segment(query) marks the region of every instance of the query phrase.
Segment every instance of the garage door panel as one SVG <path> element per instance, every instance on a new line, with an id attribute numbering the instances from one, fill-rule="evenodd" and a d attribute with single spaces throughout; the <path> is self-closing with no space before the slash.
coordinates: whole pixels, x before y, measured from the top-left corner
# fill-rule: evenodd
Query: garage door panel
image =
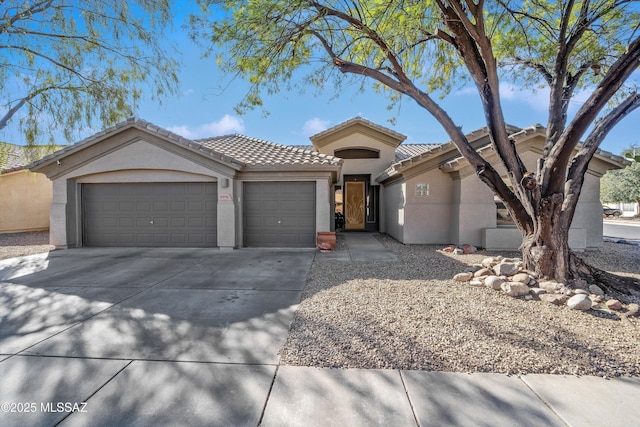
<path id="1" fill-rule="evenodd" d="M 152 218 L 154 224 L 150 224 L 149 223 L 150 227 L 157 228 L 168 228 L 170 219 L 167 217 L 163 217 L 155 215 Z"/>
<path id="2" fill-rule="evenodd" d="M 164 212 L 169 210 L 169 202 L 165 201 L 155 201 L 153 204 L 153 208 L 155 212 Z"/>
<path id="3" fill-rule="evenodd" d="M 92 246 L 217 246 L 217 186 L 211 183 L 130 183 L 128 184 L 84 184 L 83 189 L 83 208 L 84 244 Z"/>
<path id="4" fill-rule="evenodd" d="M 166 246 L 170 241 L 170 235 L 167 233 L 154 233 L 153 235 L 153 239 L 156 246 Z"/>
<path id="5" fill-rule="evenodd" d="M 305 201 L 303 200 L 298 203 L 296 207 L 298 211 L 307 212 L 315 212 L 315 201 Z"/>
<path id="6" fill-rule="evenodd" d="M 189 201 L 187 205 L 188 210 L 192 211 L 200 211 L 204 210 L 204 201 Z"/>
<path id="7" fill-rule="evenodd" d="M 131 227 L 135 225 L 135 222 L 133 218 L 127 217 L 123 217 L 118 219 L 113 218 L 113 222 L 118 224 L 118 226 L 123 227 Z M 115 226 L 115 224 L 107 224 L 107 226 Z"/>
<path id="8" fill-rule="evenodd" d="M 202 235 L 194 234 L 189 234 L 187 237 L 187 241 L 191 244 L 195 244 L 202 243 L 204 242 L 204 238 Z"/>
<path id="9" fill-rule="evenodd" d="M 297 233 L 282 233 L 281 236 L 281 241 L 286 244 L 294 244 L 298 242 L 298 237 Z"/>
<path id="10" fill-rule="evenodd" d="M 280 204 L 280 209 L 284 210 L 283 211 L 282 213 L 286 215 L 287 214 L 295 214 L 295 213 L 298 209 L 298 202 L 296 201 L 292 201 L 282 200 Z"/>
<path id="11" fill-rule="evenodd" d="M 145 246 L 154 244 L 154 238 L 153 234 L 149 233 L 137 233 L 134 237 L 135 243 Z"/>
<path id="12" fill-rule="evenodd" d="M 258 200 L 251 200 L 249 199 L 249 195 L 245 194 L 245 211 L 248 215 L 250 211 L 251 213 L 259 211 L 261 208 L 262 203 Z"/>
<path id="13" fill-rule="evenodd" d="M 95 210 L 100 210 L 114 212 L 118 211 L 119 206 L 117 202 L 113 201 L 109 202 L 110 201 L 105 201 L 100 204 L 100 206 Z"/>
<path id="14" fill-rule="evenodd" d="M 170 210 L 173 212 L 184 212 L 186 209 L 186 203 L 178 201 L 172 201 L 170 206 Z"/>
<path id="15" fill-rule="evenodd" d="M 298 218 L 298 226 L 301 227 L 307 228 L 311 227 L 315 227 L 315 220 L 310 218 Z"/>
<path id="16" fill-rule="evenodd" d="M 273 247 L 312 247 L 315 243 L 315 182 L 256 182 L 258 183 L 244 183 L 244 246 Z"/>
<path id="17" fill-rule="evenodd" d="M 149 201 L 137 201 L 135 205 L 135 209 L 137 213 L 152 213 L 153 211 L 152 207 L 152 203 Z"/>
<path id="18" fill-rule="evenodd" d="M 264 212 L 279 213 L 281 208 L 281 201 L 269 200 L 264 200 L 262 203 L 261 208 Z M 264 196 L 270 196 L 265 194 Z"/>

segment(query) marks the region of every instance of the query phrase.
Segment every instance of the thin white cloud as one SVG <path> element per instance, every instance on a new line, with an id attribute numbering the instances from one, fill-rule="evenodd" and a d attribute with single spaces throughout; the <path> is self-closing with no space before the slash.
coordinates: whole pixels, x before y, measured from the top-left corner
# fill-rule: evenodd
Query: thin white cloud
<path id="1" fill-rule="evenodd" d="M 312 136 L 327 129 L 330 122 L 329 120 L 323 120 L 319 118 L 315 117 L 308 120 L 304 123 L 302 130 L 302 135 L 308 137 Z"/>
<path id="2" fill-rule="evenodd" d="M 245 127 L 242 119 L 232 115 L 226 114 L 220 120 L 194 127 L 186 126 L 187 125 L 167 127 L 168 130 L 189 139 L 201 138 L 236 133 L 240 133 L 244 132 Z"/>

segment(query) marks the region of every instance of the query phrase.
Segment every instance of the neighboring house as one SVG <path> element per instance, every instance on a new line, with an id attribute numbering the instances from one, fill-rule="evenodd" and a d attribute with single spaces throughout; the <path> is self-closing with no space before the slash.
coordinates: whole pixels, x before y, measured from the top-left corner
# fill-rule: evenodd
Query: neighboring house
<path id="1" fill-rule="evenodd" d="M 0 233 L 6 233 L 48 230 L 50 214 L 49 210 L 52 200 L 52 182 L 43 174 L 31 172 L 24 166 L 54 150 L 47 147 L 26 147 L 5 143 L 0 143 Z"/>
<path id="2" fill-rule="evenodd" d="M 522 240 L 514 225 L 498 225 L 495 198 L 451 143 L 436 145 L 402 144 L 406 136 L 358 117 L 347 121 L 311 137 L 313 146 L 289 147 L 239 135 L 224 136 L 192 141 L 139 119 L 128 120 L 33 163 L 31 171 L 45 173 L 54 182 L 54 197 L 51 209 L 51 243 L 59 247 L 82 246 L 191 246 L 233 248 L 246 246 L 267 247 L 313 247 L 317 231 L 334 230 L 334 212 L 343 213 L 345 231 L 383 231 L 403 243 L 450 244 L 467 243 L 492 249 L 516 249 Z M 590 166 L 570 235 L 571 245 L 576 249 L 601 246 L 602 242 L 602 222 L 598 180 L 608 170 L 622 167 L 626 164 L 623 158 L 599 150 Z M 544 142 L 544 129 L 538 126 L 528 129 L 510 128 L 525 163 L 532 169 Z M 496 166 L 497 158 L 490 147 L 487 129 L 482 129 L 468 134 L 469 141 Z"/>

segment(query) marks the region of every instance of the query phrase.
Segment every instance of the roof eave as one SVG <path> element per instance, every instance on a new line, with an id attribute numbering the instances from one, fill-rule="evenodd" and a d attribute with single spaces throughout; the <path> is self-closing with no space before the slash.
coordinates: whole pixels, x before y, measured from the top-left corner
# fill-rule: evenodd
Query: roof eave
<path id="1" fill-rule="evenodd" d="M 206 158 L 219 161 L 236 170 L 240 170 L 247 165 L 245 163 L 213 149 L 204 146 L 192 140 L 183 137 L 151 123 L 141 119 L 135 118 L 130 118 L 111 127 L 86 138 L 72 145 L 66 147 L 27 165 L 25 167 L 34 172 L 40 172 L 45 168 L 71 155 L 101 142 L 110 137 L 130 129 L 135 129 L 158 137 L 174 145 L 185 148 Z"/>

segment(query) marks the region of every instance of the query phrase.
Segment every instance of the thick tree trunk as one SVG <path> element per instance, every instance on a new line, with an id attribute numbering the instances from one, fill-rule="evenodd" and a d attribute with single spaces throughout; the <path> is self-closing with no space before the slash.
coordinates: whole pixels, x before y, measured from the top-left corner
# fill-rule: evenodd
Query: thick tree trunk
<path id="1" fill-rule="evenodd" d="M 563 230 L 558 226 L 554 227 L 550 224 L 538 224 L 544 228 L 539 233 L 530 235 L 524 237 L 521 249 L 523 261 L 525 268 L 536 273 L 539 278 L 564 282 L 569 279 L 572 279 L 574 271 L 571 271 L 570 252 L 568 245 L 568 230 Z"/>
<path id="2" fill-rule="evenodd" d="M 560 192 L 548 197 L 542 198 L 536 209 L 536 216 L 533 220 L 533 229 L 528 232 L 525 224 L 517 224 L 524 236 L 521 248 L 525 267 L 536 274 L 539 278 L 563 282 L 573 277 L 573 272 L 570 268 L 570 252 L 568 244 L 569 225 L 563 216 L 567 214 L 561 209 L 564 198 Z"/>
<path id="3" fill-rule="evenodd" d="M 540 280 L 554 280 L 570 288 L 584 288 L 590 284 L 596 284 L 609 295 L 623 298 L 629 295 L 640 296 L 640 281 L 633 278 L 619 276 L 586 264 L 580 257 L 570 250 L 568 243 L 568 229 L 562 227 L 560 222 L 552 220 L 558 218 L 558 214 L 548 217 L 538 218 L 536 225 L 536 232 L 525 236 L 521 247 L 523 263 L 526 269 L 535 273 Z"/>

